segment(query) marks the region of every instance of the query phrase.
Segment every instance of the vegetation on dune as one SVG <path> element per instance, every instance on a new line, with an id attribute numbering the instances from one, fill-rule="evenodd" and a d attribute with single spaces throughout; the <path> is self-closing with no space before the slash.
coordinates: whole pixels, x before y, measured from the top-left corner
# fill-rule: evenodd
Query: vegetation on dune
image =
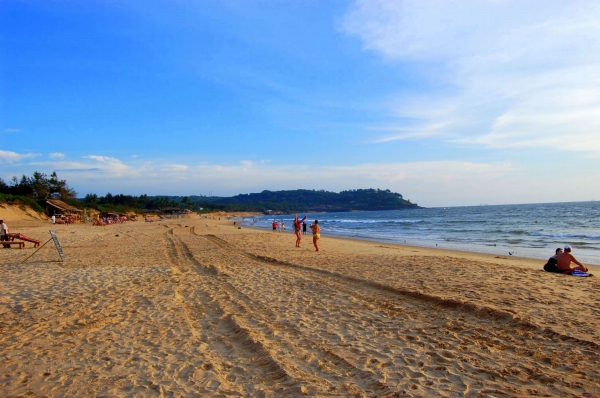
<path id="1" fill-rule="evenodd" d="M 6 203 L 12 205 L 23 207 L 28 207 L 38 212 L 44 212 L 44 209 L 34 200 L 30 198 L 22 196 L 0 193 L 0 203 Z"/>
<path id="2" fill-rule="evenodd" d="M 65 180 L 59 180 L 56 172 L 53 172 L 49 178 L 46 174 L 35 171 L 31 177 L 22 175 L 20 181 L 15 175 L 8 184 L 0 178 L 0 193 L 29 198 L 35 201 L 47 199 L 59 199 L 65 202 L 68 202 L 75 199 L 77 194 L 73 189 L 68 186 Z"/>
<path id="3" fill-rule="evenodd" d="M 38 202 L 45 199 L 58 199 L 76 205 L 76 192 L 68 186 L 65 180 L 59 180 L 55 171 L 48 177 L 46 174 L 35 171 L 31 177 L 23 176 L 19 180 L 15 175 L 8 184 L 0 178 L 0 203 L 7 203 L 13 205 L 27 206 L 39 212 L 45 211 Z"/>

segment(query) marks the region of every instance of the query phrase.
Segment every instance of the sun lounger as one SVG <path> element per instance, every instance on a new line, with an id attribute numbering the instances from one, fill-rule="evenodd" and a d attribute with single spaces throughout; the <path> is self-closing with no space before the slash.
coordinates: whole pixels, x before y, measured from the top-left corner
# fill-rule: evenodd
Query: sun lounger
<path id="1" fill-rule="evenodd" d="M 23 249 L 25 245 L 25 242 L 21 241 L 3 241 L 1 242 L 0 243 L 3 245 L 18 245 L 20 249 Z M 7 247 L 5 246 L 4 246 L 5 248 Z"/>
<path id="2" fill-rule="evenodd" d="M 41 241 L 29 238 L 26 236 L 20 233 L 9 233 L 8 236 L 11 240 L 12 241 L 14 241 L 15 238 L 20 240 L 34 243 L 34 247 L 38 247 L 41 243 Z"/>

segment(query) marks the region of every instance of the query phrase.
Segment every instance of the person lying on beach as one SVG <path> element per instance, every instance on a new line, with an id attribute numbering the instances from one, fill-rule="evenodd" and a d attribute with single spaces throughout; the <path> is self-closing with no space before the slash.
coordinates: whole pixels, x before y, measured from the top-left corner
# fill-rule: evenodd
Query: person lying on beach
<path id="1" fill-rule="evenodd" d="M 583 272 L 588 272 L 588 268 L 578 261 L 571 253 L 572 248 L 568 245 L 564 247 L 564 252 L 557 255 L 557 263 L 558 273 L 565 274 L 572 274 L 574 270 L 579 270 Z M 580 266 L 577 267 L 572 267 L 571 262 L 575 263 Z"/>
<path id="2" fill-rule="evenodd" d="M 544 271 L 549 272 L 558 272 L 557 261 L 557 257 L 564 252 L 562 248 L 557 248 L 555 252 L 555 255 L 549 258 L 547 263 L 544 266 Z"/>

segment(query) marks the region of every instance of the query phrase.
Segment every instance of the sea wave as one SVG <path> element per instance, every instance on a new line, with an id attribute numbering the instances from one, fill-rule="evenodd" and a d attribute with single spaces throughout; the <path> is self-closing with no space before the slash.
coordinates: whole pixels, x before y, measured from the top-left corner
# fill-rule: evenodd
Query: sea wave
<path id="1" fill-rule="evenodd" d="M 531 232 L 529 236 L 535 236 L 555 238 L 577 238 L 581 239 L 600 240 L 600 234 L 581 234 L 559 233 L 549 233 L 535 232 Z"/>
<path id="2" fill-rule="evenodd" d="M 420 220 L 405 220 L 407 219 L 399 220 L 376 220 L 378 219 L 365 220 L 355 219 L 357 220 L 343 219 L 324 219 L 319 222 L 322 223 L 345 224 L 401 224 L 405 223 L 410 224 L 414 224 L 423 222 L 424 220 L 418 219 Z"/>

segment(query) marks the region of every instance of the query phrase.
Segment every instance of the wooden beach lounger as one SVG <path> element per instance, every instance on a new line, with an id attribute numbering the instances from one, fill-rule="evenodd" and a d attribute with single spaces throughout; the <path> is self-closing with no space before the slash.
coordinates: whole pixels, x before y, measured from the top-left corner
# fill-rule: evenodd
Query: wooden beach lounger
<path id="1" fill-rule="evenodd" d="M 7 236 L 14 242 L 15 238 L 20 240 L 34 243 L 34 247 L 39 247 L 41 243 L 42 242 L 37 240 L 29 238 L 26 236 L 20 233 L 9 233 Z M 23 243 L 24 246 L 24 242 L 20 242 Z"/>
<path id="2" fill-rule="evenodd" d="M 19 248 L 22 249 L 24 248 L 25 244 L 25 242 L 21 241 L 4 241 L 0 242 L 3 245 L 19 245 Z"/>

